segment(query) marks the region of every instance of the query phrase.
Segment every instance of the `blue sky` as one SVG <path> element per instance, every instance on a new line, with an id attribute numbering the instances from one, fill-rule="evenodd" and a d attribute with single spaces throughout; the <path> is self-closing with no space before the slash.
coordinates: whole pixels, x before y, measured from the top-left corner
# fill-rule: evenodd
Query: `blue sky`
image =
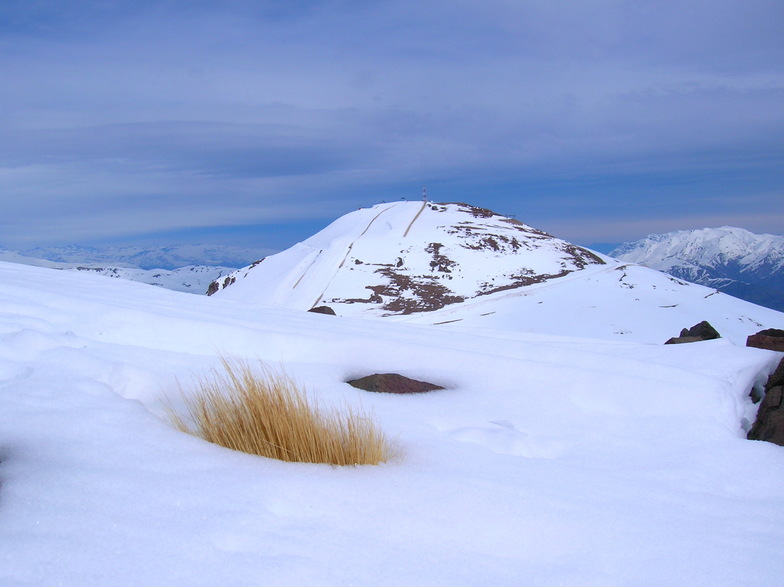
<path id="1" fill-rule="evenodd" d="M 11 248 L 67 243 L 100 244 L 212 242 L 282 249 L 306 237 L 343 213 L 383 201 L 419 198 L 424 184 L 435 201 L 465 201 L 504 213 L 563 238 L 582 244 L 635 240 L 653 232 L 726 225 L 782 235 L 784 221 L 784 1 L 601 0 L 303 1 L 3 0 L 0 15 L 0 245 Z"/>

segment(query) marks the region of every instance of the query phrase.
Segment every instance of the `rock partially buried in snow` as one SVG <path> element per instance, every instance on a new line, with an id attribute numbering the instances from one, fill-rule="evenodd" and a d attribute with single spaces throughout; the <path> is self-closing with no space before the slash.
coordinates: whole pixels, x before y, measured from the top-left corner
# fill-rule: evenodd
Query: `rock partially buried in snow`
<path id="1" fill-rule="evenodd" d="M 784 330 L 776 329 L 766 329 L 748 337 L 747 339 L 746 346 L 776 351 L 784 352 Z"/>
<path id="2" fill-rule="evenodd" d="M 353 387 L 367 391 L 385 393 L 404 394 L 423 393 L 425 392 L 444 389 L 443 387 L 427 382 L 415 380 L 398 374 L 390 373 L 384 374 L 376 374 L 370 375 L 354 380 L 346 381 Z"/>
<path id="3" fill-rule="evenodd" d="M 336 315 L 336 313 L 331 307 L 324 305 L 320 306 L 317 306 L 310 309 L 309 312 L 330 315 Z"/>
<path id="4" fill-rule="evenodd" d="M 774 373 L 769 377 L 765 387 L 765 395 L 759 407 L 755 423 L 747 435 L 747 439 L 768 441 L 779 445 L 784 446 L 784 407 L 781 400 L 784 396 L 784 359 L 782 359 Z"/>
<path id="5" fill-rule="evenodd" d="M 721 338 L 721 336 L 711 324 L 705 320 L 688 329 L 684 328 L 681 332 L 679 337 L 673 337 L 666 341 L 665 344 L 678 344 L 696 342 Z"/>

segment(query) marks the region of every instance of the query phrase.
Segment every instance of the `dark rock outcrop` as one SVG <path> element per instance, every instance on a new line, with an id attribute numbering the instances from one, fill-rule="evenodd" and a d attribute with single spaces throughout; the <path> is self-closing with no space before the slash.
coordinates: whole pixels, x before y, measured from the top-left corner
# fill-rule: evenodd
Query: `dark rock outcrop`
<path id="1" fill-rule="evenodd" d="M 673 337 L 667 340 L 664 344 L 680 344 L 687 343 L 700 342 L 704 340 L 703 338 L 694 336 L 681 336 L 677 337 Z"/>
<path id="2" fill-rule="evenodd" d="M 222 281 L 218 279 L 210 283 L 207 290 L 206 295 L 210 296 L 234 283 L 236 282 L 236 277 L 230 275 L 225 277 Z"/>
<path id="3" fill-rule="evenodd" d="M 666 344 L 677 344 L 703 341 L 721 338 L 719 333 L 708 321 L 703 321 L 688 329 L 684 328 L 678 337 L 671 338 L 664 343 Z"/>
<path id="4" fill-rule="evenodd" d="M 329 315 L 336 315 L 336 313 L 330 306 L 322 305 L 324 306 L 319 306 L 311 308 L 309 312 L 324 314 Z"/>
<path id="5" fill-rule="evenodd" d="M 430 383 L 411 379 L 401 375 L 392 373 L 376 374 L 370 375 L 354 380 L 346 381 L 355 388 L 373 392 L 402 394 L 421 393 L 431 391 L 444 389 L 443 387 Z"/>
<path id="6" fill-rule="evenodd" d="M 747 435 L 747 439 L 768 441 L 784 447 L 784 407 L 781 400 L 784 396 L 784 359 L 782 359 L 774 373 L 769 377 L 765 387 L 765 394 L 760 404 L 755 422 Z"/>
<path id="7" fill-rule="evenodd" d="M 746 344 L 747 347 L 753 347 L 770 350 L 784 352 L 784 330 L 776 329 L 766 329 L 748 337 Z"/>

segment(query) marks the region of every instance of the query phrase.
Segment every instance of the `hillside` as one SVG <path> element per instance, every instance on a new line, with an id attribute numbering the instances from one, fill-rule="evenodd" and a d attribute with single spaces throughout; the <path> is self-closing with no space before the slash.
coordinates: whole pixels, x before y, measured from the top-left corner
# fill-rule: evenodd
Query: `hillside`
<path id="1" fill-rule="evenodd" d="M 720 290 L 726 293 L 773 309 L 784 310 L 784 236 L 758 235 L 743 229 L 731 227 L 722 227 L 651 235 L 639 241 L 622 244 L 609 255 L 625 262 L 636 263 L 665 272 L 676 277 Z"/>
<path id="2" fill-rule="evenodd" d="M 284 251 L 238 271 L 215 283 L 211 290 L 228 298 L 307 310 L 322 303 L 338 309 L 341 315 L 391 315 L 430 311 L 468 300 L 559 279 L 589 267 L 604 265 L 605 261 L 597 254 L 546 234 L 516 220 L 465 204 L 441 204 L 421 202 L 398 202 L 355 211 L 342 217 L 312 237 Z"/>
<path id="3" fill-rule="evenodd" d="M 383 317 L 388 320 L 434 325 L 451 330 L 484 328 L 496 331 L 532 332 L 653 343 L 660 343 L 702 320 L 709 320 L 722 334 L 743 345 L 746 337 L 769 323 L 780 323 L 781 314 L 647 268 L 626 263 L 588 251 L 514 220 L 466 204 L 426 204 L 419 202 L 399 202 L 351 212 L 300 244 L 222 278 L 211 287 L 215 298 L 301 310 L 324 304 L 342 316 Z"/>

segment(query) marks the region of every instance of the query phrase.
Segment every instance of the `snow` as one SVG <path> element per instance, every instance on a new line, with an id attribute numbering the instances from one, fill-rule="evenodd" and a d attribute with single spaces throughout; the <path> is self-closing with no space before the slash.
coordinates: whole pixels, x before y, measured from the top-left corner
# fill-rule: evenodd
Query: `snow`
<path id="1" fill-rule="evenodd" d="M 251 304 L 306 310 L 324 303 L 341 316 L 378 317 L 415 324 L 437 325 L 449 331 L 486 329 L 496 336 L 501 332 L 560 334 L 587 339 L 617 339 L 630 342 L 659 344 L 706 319 L 725 337 L 741 347 L 748 336 L 768 325 L 782 325 L 782 313 L 744 302 L 710 288 L 688 283 L 654 270 L 595 254 L 578 248 L 518 222 L 462 204 L 425 204 L 421 202 L 394 202 L 349 212 L 309 239 L 230 276 L 235 282 L 220 289 L 214 297 Z M 443 285 L 446 293 L 464 301 L 427 312 L 408 313 L 391 309 L 370 298 L 370 292 L 384 286 L 386 277 L 379 274 L 379 268 L 391 268 L 404 278 Z M 433 242 L 441 243 L 440 253 L 453 263 L 448 273 L 433 269 Z M 415 300 L 418 294 L 413 287 L 399 291 L 400 298 Z M 514 275 L 526 274 L 532 283 L 515 285 Z M 490 237 L 499 247 L 478 247 Z"/>
<path id="2" fill-rule="evenodd" d="M 609 254 L 623 261 L 641 264 L 658 270 L 670 272 L 675 268 L 697 272 L 701 268 L 715 269 L 730 264 L 737 265 L 741 273 L 754 271 L 764 265 L 770 273 L 780 272 L 784 267 L 784 237 L 767 234 L 758 235 L 744 229 L 726 226 L 719 228 L 709 228 L 652 235 L 639 241 L 623 244 Z"/>
<path id="3" fill-rule="evenodd" d="M 481 300 L 494 314 L 482 317 L 467 304 L 457 326 L 426 324 L 426 314 L 378 319 L 332 317 L 222 297 L 194 296 L 96 276 L 0 262 L 0 585 L 123 585 L 701 585 L 778 584 L 784 570 L 784 448 L 744 439 L 754 407 L 746 396 L 753 385 L 761 385 L 782 354 L 742 346 L 741 336 L 758 326 L 745 323 L 723 339 L 688 345 L 661 346 L 658 314 L 635 311 L 634 303 L 598 307 L 585 324 L 574 327 L 579 311 L 550 322 L 530 317 L 537 309 L 566 304 L 591 282 L 597 288 L 586 299 L 621 290 L 615 269 L 539 286 L 527 295 Z M 217 363 L 221 354 L 280 364 L 324 404 L 360 406 L 374 415 L 386 433 L 396 438 L 403 458 L 378 466 L 340 468 L 279 462 L 229 451 L 176 431 L 162 419 L 164 401 Z M 345 385 L 345 379 L 376 371 L 393 371 L 445 385 L 446 391 L 412 396 L 369 394 Z M 784 315 L 725 297 L 715 311 L 752 316 L 768 327 L 784 327 Z M 692 288 L 670 282 L 674 291 L 661 293 L 663 302 L 681 297 L 680 325 L 689 326 Z M 617 320 L 635 336 L 613 334 L 601 322 Z M 529 299 L 524 320 L 515 299 Z M 517 325 L 501 330 L 502 314 Z M 647 274 L 626 276 L 642 286 Z"/>
<path id="4" fill-rule="evenodd" d="M 150 270 L 171 270 L 188 266 L 226 266 L 234 268 L 240 267 L 277 251 L 260 248 L 245 248 L 226 245 L 188 244 L 182 245 L 148 246 L 105 246 L 101 247 L 74 245 L 37 247 L 21 251 L 10 250 L 0 247 L 0 260 L 5 261 L 45 266 L 62 265 L 80 265 L 94 267 L 107 267 L 134 268 Z"/>
<path id="5" fill-rule="evenodd" d="M 0 261 L 71 271 L 90 272 L 114 278 L 136 281 L 173 290 L 204 295 L 212 282 L 236 270 L 236 268 L 216 265 L 186 265 L 171 269 L 161 268 L 146 268 L 130 265 L 126 261 L 131 258 L 128 254 L 121 255 L 117 252 L 129 249 L 110 249 L 106 251 L 80 247 L 67 247 L 63 249 L 33 250 L 42 253 L 48 252 L 54 258 L 83 258 L 78 262 L 51 261 L 47 259 L 27 256 L 14 251 L 0 249 Z M 213 252 L 210 248 L 205 251 L 203 247 L 194 247 L 193 254 L 201 252 L 208 256 Z M 106 257 L 110 264 L 95 263 L 99 257 Z M 168 258 L 159 250 L 155 250 L 161 255 L 156 260 L 163 261 Z M 188 251 L 188 247 L 176 247 L 179 252 Z M 152 258 L 152 251 L 148 251 L 148 259 Z M 136 247 L 130 251 L 140 251 Z M 118 256 L 112 258 L 113 253 Z"/>
<path id="6" fill-rule="evenodd" d="M 312 237 L 254 266 L 241 269 L 231 275 L 232 283 L 218 282 L 221 288 L 217 295 L 231 299 L 306 310 L 326 303 L 342 316 L 383 316 L 432 306 L 433 298 L 459 300 L 491 295 L 493 291 L 519 287 L 518 282 L 535 279 L 548 280 L 603 263 L 600 256 L 543 233 L 521 223 L 466 204 L 441 204 L 418 202 L 397 202 L 378 205 L 346 214 Z M 409 301 L 405 309 L 392 309 L 388 303 L 402 298 Z M 440 295 L 432 295 L 433 287 L 443 291 Z"/>
<path id="7" fill-rule="evenodd" d="M 681 281 L 645 267 L 609 263 L 592 270 L 585 270 L 552 282 L 528 286 L 519 290 L 482 298 L 433 312 L 392 318 L 412 323 L 433 324 L 449 329 L 480 328 L 504 331 L 550 334 L 555 333 L 582 337 L 586 339 L 598 338 L 658 344 L 678 335 L 681 329 L 706 319 L 726 338 L 743 347 L 747 338 L 767 325 L 784 325 L 782 313 L 755 305 L 705 287 Z"/>
<path id="8" fill-rule="evenodd" d="M 784 237 L 764 234 L 758 235 L 743 229 L 725 226 L 720 228 L 710 228 L 653 235 L 636 242 L 623 244 L 612 251 L 611 255 L 624 262 L 636 263 L 668 273 L 678 278 L 721 290 L 726 293 L 778 311 L 784 311 Z"/>

